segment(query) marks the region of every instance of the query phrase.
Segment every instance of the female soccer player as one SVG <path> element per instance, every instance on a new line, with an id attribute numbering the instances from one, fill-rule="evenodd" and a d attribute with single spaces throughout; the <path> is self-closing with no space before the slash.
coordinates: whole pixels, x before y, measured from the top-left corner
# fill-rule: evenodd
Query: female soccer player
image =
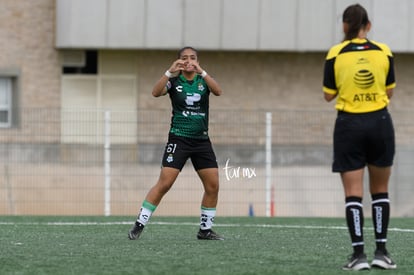
<path id="1" fill-rule="evenodd" d="M 390 257 L 386 248 L 387 235 L 390 213 L 390 204 L 388 190 L 388 186 L 395 150 L 394 130 L 391 117 L 387 109 L 395 84 L 393 61 L 393 56 L 387 45 L 367 39 L 367 34 L 372 27 L 366 11 L 362 6 L 357 4 L 347 7 L 343 13 L 343 29 L 345 36 L 343 42 L 332 47 L 328 52 L 325 63 L 323 86 L 324 97 L 328 102 L 337 98 L 335 107 L 338 111 L 333 137 L 334 155 L 332 170 L 340 173 L 345 195 L 346 220 L 350 235 L 353 248 L 353 253 L 343 270 L 361 270 L 370 268 L 364 249 L 363 224 L 364 220 L 362 199 L 363 195 L 363 177 L 365 166 L 368 166 L 369 180 L 369 188 L 372 200 L 372 214 L 376 243 L 376 249 L 371 266 L 386 269 L 395 269 L 396 265 Z"/>
<path id="2" fill-rule="evenodd" d="M 142 204 L 137 220 L 128 234 L 129 240 L 134 240 L 139 237 L 152 214 L 165 194 L 169 191 L 189 157 L 202 182 L 204 189 L 204 193 L 201 203 L 201 209 L 200 228 L 196 238 L 207 240 L 223 240 L 223 237 L 215 233 L 212 229 L 218 199 L 219 185 L 218 167 L 215 155 L 208 134 L 209 97 L 210 92 L 217 96 L 222 95 L 222 90 L 218 83 L 204 70 L 200 67 L 197 51 L 191 47 L 183 47 L 178 54 L 178 58 L 155 84 L 152 93 L 153 97 L 158 97 L 169 94 L 172 105 L 172 117 L 170 130 L 162 161 L 162 166 L 159 178 L 156 184 L 151 188 Z"/>

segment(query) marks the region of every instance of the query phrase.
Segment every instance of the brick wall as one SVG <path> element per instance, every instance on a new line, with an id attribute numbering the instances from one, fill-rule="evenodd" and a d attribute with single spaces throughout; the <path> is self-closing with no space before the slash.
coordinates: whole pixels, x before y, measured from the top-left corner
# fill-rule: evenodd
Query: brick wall
<path id="1" fill-rule="evenodd" d="M 0 57 L 0 69 L 18 69 L 21 73 L 21 91 L 18 107 L 29 108 L 41 107 L 56 108 L 60 105 L 59 81 L 60 73 L 60 68 L 58 60 L 58 52 L 55 48 L 55 0 L 38 0 L 34 1 L 28 0 L 7 0 L 1 2 L 0 15 L 0 47 L 2 50 Z"/>

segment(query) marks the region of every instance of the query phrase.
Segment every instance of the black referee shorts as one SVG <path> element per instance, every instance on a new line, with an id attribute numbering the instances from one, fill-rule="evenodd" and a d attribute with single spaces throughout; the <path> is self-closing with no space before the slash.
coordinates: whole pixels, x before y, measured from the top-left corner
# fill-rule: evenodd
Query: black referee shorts
<path id="1" fill-rule="evenodd" d="M 212 146 L 210 139 L 197 139 L 177 136 L 170 133 L 168 139 L 164 152 L 162 163 L 162 167 L 170 167 L 178 169 L 181 171 L 185 164 L 188 159 L 190 158 L 192 162 L 193 166 L 196 171 L 207 168 L 218 168 L 216 157 L 214 152 Z"/>
<path id="2" fill-rule="evenodd" d="M 343 172 L 355 170 L 363 168 L 368 164 L 374 165 L 380 167 L 385 167 L 392 166 L 395 152 L 395 142 L 394 129 L 391 116 L 386 108 L 381 110 L 368 113 L 358 114 L 339 112 L 336 120 L 334 132 L 334 158 L 332 168 L 332 172 Z"/>

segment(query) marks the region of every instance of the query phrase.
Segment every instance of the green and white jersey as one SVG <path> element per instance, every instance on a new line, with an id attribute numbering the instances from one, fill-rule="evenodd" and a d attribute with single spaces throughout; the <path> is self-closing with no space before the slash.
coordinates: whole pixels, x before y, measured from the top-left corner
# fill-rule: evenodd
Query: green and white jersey
<path id="1" fill-rule="evenodd" d="M 202 77 L 198 75 L 192 80 L 188 80 L 181 75 L 170 79 L 167 84 L 167 90 L 171 100 L 172 106 L 172 115 L 170 132 L 178 136 L 201 139 L 208 139 L 208 127 L 209 97 L 210 91 L 206 83 Z"/>

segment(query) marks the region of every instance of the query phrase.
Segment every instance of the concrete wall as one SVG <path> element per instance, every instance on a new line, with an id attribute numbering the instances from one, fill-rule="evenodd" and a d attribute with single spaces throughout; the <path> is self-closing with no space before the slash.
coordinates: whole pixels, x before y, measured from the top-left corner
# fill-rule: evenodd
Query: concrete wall
<path id="1" fill-rule="evenodd" d="M 239 110 L 293 109 L 312 109 L 329 110 L 333 109 L 334 104 L 324 102 L 322 92 L 322 82 L 325 53 L 269 52 L 201 51 L 199 57 L 201 66 L 212 75 L 222 85 L 224 92 L 223 96 L 211 98 L 211 108 Z M 176 51 L 137 51 L 138 59 L 138 108 L 160 108 L 169 107 L 168 97 L 164 99 L 154 98 L 150 94 L 153 85 L 176 58 Z M 408 109 L 413 107 L 414 92 L 413 73 L 414 55 L 397 53 L 395 59 L 397 86 L 389 108 Z"/>
<path id="2" fill-rule="evenodd" d="M 342 37 L 341 29 L 342 25 L 341 16 L 345 7 L 356 2 L 352 0 L 238 0 L 163 0 L 57 0 L 57 36 L 56 45 L 60 48 L 79 48 L 92 47 L 96 48 L 173 49 L 190 44 L 201 49 L 218 50 L 283 51 L 325 51 L 330 45 L 339 41 Z M 371 39 L 383 41 L 389 44 L 396 52 L 414 52 L 414 30 L 410 26 L 414 26 L 414 19 L 411 15 L 414 11 L 414 3 L 409 0 L 360 0 L 361 4 L 366 7 L 373 23 Z"/>

